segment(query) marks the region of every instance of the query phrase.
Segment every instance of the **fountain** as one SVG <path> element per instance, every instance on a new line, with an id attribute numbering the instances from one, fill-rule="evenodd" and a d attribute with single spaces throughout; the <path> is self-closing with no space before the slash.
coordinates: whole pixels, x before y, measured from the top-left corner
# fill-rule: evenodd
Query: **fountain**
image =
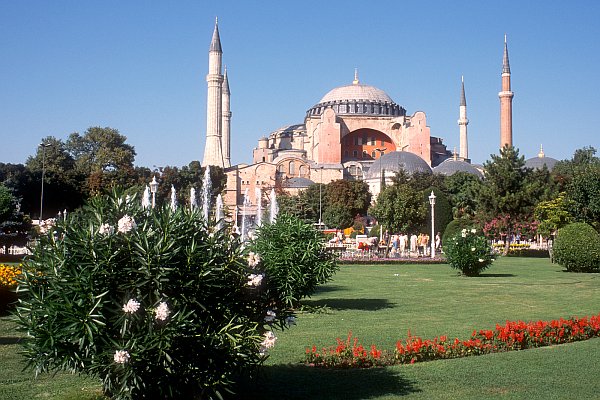
<path id="1" fill-rule="evenodd" d="M 206 165 L 202 186 L 202 211 L 205 221 L 208 223 L 209 218 L 210 202 L 211 183 L 210 176 L 210 167 Z"/>
<path id="2" fill-rule="evenodd" d="M 197 207 L 196 191 L 195 188 L 192 187 L 190 190 L 190 208 L 193 209 Z"/>
<path id="3" fill-rule="evenodd" d="M 146 186 L 142 197 L 142 207 L 143 209 L 147 209 L 150 208 L 151 204 L 150 199 L 150 190 L 148 186 Z"/>
<path id="4" fill-rule="evenodd" d="M 173 185 L 172 184 L 171 191 L 171 201 L 170 206 L 173 211 L 175 211 L 177 207 L 176 191 Z"/>
<path id="5" fill-rule="evenodd" d="M 276 197 L 275 189 L 274 188 L 271 190 L 270 201 L 270 217 L 269 221 L 271 224 L 275 222 L 279 210 L 277 202 Z"/>
<path id="6" fill-rule="evenodd" d="M 216 205 L 215 216 L 217 229 L 219 230 L 223 228 L 224 217 L 223 208 L 223 202 L 221 194 L 219 194 L 216 199 Z"/>
<path id="7" fill-rule="evenodd" d="M 247 208 L 250 204 L 248 189 L 247 187 L 245 190 L 243 203 L 242 212 L 242 217 L 241 238 L 241 242 L 243 243 L 245 239 L 247 227 L 247 219 L 248 219 L 246 215 L 247 211 Z"/>
<path id="8" fill-rule="evenodd" d="M 262 193 L 261 189 L 257 187 L 256 189 L 255 187 L 255 195 L 257 207 L 255 221 L 257 227 L 260 227 L 262 224 Z"/>

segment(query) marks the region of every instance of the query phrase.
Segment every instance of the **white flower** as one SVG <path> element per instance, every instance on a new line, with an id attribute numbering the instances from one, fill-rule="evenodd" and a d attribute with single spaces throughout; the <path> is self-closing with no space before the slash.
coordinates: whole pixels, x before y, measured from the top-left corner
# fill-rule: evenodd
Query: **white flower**
<path id="1" fill-rule="evenodd" d="M 475 234 L 476 233 L 476 229 L 474 228 L 472 228 L 471 231 L 471 233 Z"/>
<path id="2" fill-rule="evenodd" d="M 466 237 L 467 231 L 466 229 L 462 229 L 461 234 L 462 237 Z"/>
<path id="3" fill-rule="evenodd" d="M 471 250 L 473 252 L 475 252 L 476 248 L 474 247 L 472 247 Z"/>
<path id="4" fill-rule="evenodd" d="M 484 259 L 479 258 L 478 260 L 480 263 L 484 262 Z"/>
<path id="5" fill-rule="evenodd" d="M 251 287 L 257 287 L 261 284 L 264 277 L 264 274 L 251 274 L 248 276 L 248 280 L 247 285 Z"/>
<path id="6" fill-rule="evenodd" d="M 296 318 L 293 316 L 289 316 L 285 319 L 285 323 L 289 326 L 296 325 Z"/>
<path id="7" fill-rule="evenodd" d="M 137 301 L 133 299 L 130 299 L 122 308 L 125 313 L 129 313 L 132 314 L 136 312 L 140 307 L 140 303 Z"/>
<path id="8" fill-rule="evenodd" d="M 126 233 L 136 228 L 136 224 L 133 218 L 127 215 L 124 215 L 118 222 L 118 232 L 121 233 Z"/>
<path id="9" fill-rule="evenodd" d="M 257 266 L 260 262 L 261 260 L 259 255 L 254 253 L 255 252 L 250 252 L 247 258 L 248 263 L 249 267 L 253 268 Z"/>
<path id="10" fill-rule="evenodd" d="M 170 313 L 170 309 L 169 311 L 167 304 L 165 302 L 161 302 L 155 310 L 155 318 L 158 320 L 162 321 L 166 320 Z"/>
<path id="11" fill-rule="evenodd" d="M 264 321 L 269 323 L 273 321 L 274 321 L 275 317 L 276 317 L 276 313 L 274 311 L 270 310 L 269 311 L 268 310 L 264 319 Z"/>
<path id="12" fill-rule="evenodd" d="M 114 359 L 115 363 L 122 364 L 126 363 L 129 361 L 130 357 L 129 353 L 125 350 L 117 350 L 114 355 Z"/>
<path id="13" fill-rule="evenodd" d="M 114 232 L 114 228 L 110 225 L 107 223 L 103 223 L 99 228 L 98 233 L 104 235 L 109 235 L 113 233 Z"/>
<path id="14" fill-rule="evenodd" d="M 54 218 L 50 218 L 45 220 L 41 220 L 39 223 L 39 230 L 41 234 L 46 234 L 50 229 L 56 225 L 56 219 Z"/>
<path id="15" fill-rule="evenodd" d="M 261 343 L 261 345 L 259 351 L 260 354 L 263 355 L 266 353 L 267 349 L 274 347 L 277 338 L 272 331 L 267 331 L 264 335 L 264 339 Z"/>

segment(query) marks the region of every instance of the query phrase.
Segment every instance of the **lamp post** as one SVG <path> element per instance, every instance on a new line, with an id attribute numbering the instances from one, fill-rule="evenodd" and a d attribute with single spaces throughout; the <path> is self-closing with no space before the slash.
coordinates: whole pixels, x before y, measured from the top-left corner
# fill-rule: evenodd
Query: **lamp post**
<path id="1" fill-rule="evenodd" d="M 149 185 L 150 186 L 150 190 L 152 194 L 152 208 L 156 207 L 155 206 L 155 198 L 158 186 L 158 181 L 157 183 L 156 179 L 154 175 L 153 178 Z"/>
<path id="2" fill-rule="evenodd" d="M 382 164 L 380 160 L 379 170 L 380 174 L 380 188 L 379 192 L 380 194 L 383 188 L 383 184 L 385 179 L 386 178 L 382 176 Z M 378 158 L 382 159 L 381 158 L 387 149 L 387 148 L 383 147 L 385 148 L 375 148 L 374 150 L 378 152 L 379 152 L 380 157 Z"/>
<path id="3" fill-rule="evenodd" d="M 433 189 L 429 197 L 429 202 L 431 206 L 431 240 L 430 238 L 431 244 L 431 259 L 435 258 L 435 237 L 434 216 L 434 209 L 436 197 L 433 191 Z"/>
<path id="4" fill-rule="evenodd" d="M 50 145 L 49 143 L 45 143 L 43 142 L 38 145 L 42 147 L 42 171 L 41 186 L 40 205 L 40 209 L 39 222 L 40 226 L 43 219 L 43 204 L 44 190 L 45 168 L 45 148 L 49 147 Z"/>
<path id="5" fill-rule="evenodd" d="M 322 224 L 322 183 L 323 179 L 322 178 L 323 166 L 320 166 L 320 175 L 319 194 L 319 214 L 318 229 L 321 230 Z"/>

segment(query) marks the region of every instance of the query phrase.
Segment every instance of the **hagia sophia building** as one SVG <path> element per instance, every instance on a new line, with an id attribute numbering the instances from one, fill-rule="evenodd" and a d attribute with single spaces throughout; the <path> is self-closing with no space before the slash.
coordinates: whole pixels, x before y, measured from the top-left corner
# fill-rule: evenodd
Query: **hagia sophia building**
<path id="1" fill-rule="evenodd" d="M 419 111 L 410 114 L 381 89 L 362 83 L 356 70 L 351 84 L 332 89 L 306 112 L 303 123 L 287 125 L 258 140 L 257 147 L 253 149 L 253 164 L 230 165 L 231 128 L 230 90 L 226 71 L 222 72 L 222 49 L 216 21 L 209 51 L 206 142 L 202 166 L 214 165 L 224 168 L 227 178 L 224 201 L 230 210 L 239 213 L 244 202 L 245 193 L 250 193 L 251 207 L 256 207 L 254 194 L 258 187 L 267 197 L 273 187 L 280 187 L 291 194 L 296 194 L 314 183 L 328 183 L 338 179 L 361 180 L 367 182 L 374 199 L 381 189 L 381 174 L 387 183 L 401 168 L 410 174 L 419 172 L 449 175 L 459 171 L 471 173 L 483 178 L 482 168 L 470 163 L 468 148 L 468 121 L 464 79 L 461 84 L 458 125 L 460 149 L 451 153 L 440 138 L 432 136 L 425 112 Z M 507 144 L 512 145 L 512 103 L 511 78 L 507 44 L 505 39 L 502 74 L 502 89 L 499 93 L 500 103 L 500 148 Z M 557 161 L 543 155 L 543 149 L 538 156 L 526 162 L 533 168 L 545 164 L 550 168 Z"/>

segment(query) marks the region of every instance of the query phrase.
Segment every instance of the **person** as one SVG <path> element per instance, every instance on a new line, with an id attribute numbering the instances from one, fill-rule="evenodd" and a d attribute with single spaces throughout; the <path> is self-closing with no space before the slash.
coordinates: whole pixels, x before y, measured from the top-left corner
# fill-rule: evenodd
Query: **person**
<path id="1" fill-rule="evenodd" d="M 415 253 L 417 250 L 417 243 L 418 239 L 416 235 L 416 234 L 413 233 L 410 238 L 410 253 Z"/>
<path id="2" fill-rule="evenodd" d="M 401 233 L 399 237 L 399 244 L 400 254 L 403 258 L 404 257 L 406 253 L 406 249 L 408 240 L 408 238 L 407 234 L 403 233 Z"/>
<path id="3" fill-rule="evenodd" d="M 440 251 L 441 243 L 440 233 L 438 232 L 435 237 L 435 249 Z"/>

